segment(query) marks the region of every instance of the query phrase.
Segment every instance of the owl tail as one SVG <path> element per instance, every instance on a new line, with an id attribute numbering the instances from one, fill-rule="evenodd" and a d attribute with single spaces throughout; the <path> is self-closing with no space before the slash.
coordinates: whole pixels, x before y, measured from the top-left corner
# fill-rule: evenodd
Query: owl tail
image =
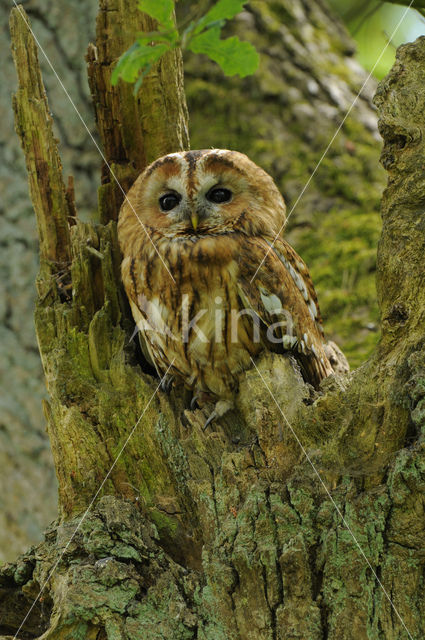
<path id="1" fill-rule="evenodd" d="M 296 356 L 301 368 L 301 370 L 304 380 L 312 385 L 317 390 L 321 381 L 333 373 L 335 373 L 327 357 L 322 349 L 318 355 L 314 354 L 311 352 L 306 355 L 302 353 L 297 353 Z"/>

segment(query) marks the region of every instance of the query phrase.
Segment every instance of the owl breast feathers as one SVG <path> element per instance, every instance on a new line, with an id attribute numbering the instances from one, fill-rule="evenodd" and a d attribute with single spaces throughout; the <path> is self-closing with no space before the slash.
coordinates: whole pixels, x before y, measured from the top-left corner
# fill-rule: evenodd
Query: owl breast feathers
<path id="1" fill-rule="evenodd" d="M 135 321 L 140 329 L 144 353 L 161 376 L 168 371 L 195 391 L 209 394 L 218 399 L 231 399 L 237 390 L 240 373 L 252 366 L 252 360 L 264 349 L 280 352 L 291 352 L 298 360 L 305 380 L 316 386 L 333 371 L 325 351 L 324 337 L 316 294 L 306 265 L 281 235 L 285 219 L 285 203 L 271 177 L 244 155 L 234 151 L 213 149 L 169 154 L 152 163 L 135 181 L 120 211 L 118 234 L 123 257 L 122 276 Z"/>

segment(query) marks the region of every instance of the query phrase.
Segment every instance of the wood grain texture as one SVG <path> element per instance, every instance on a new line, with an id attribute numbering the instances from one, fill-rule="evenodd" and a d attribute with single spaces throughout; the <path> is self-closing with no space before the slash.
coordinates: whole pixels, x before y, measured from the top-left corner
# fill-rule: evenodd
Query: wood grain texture
<path id="1" fill-rule="evenodd" d="M 29 29 L 28 18 L 21 5 L 11 12 L 10 27 L 13 43 L 12 51 L 18 75 L 19 88 L 14 97 L 15 125 L 25 155 L 30 188 L 31 197 L 36 216 L 40 243 L 40 257 L 44 267 L 50 269 L 52 273 L 60 273 L 69 266 L 70 256 L 70 241 L 68 217 L 75 212 L 70 208 L 62 175 L 62 166 L 52 128 L 53 123 L 49 110 L 38 62 L 37 48 Z"/>

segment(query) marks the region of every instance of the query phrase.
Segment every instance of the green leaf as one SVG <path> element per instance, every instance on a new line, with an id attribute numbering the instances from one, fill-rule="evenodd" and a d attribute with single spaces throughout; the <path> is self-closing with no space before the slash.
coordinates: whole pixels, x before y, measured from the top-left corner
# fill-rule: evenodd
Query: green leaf
<path id="1" fill-rule="evenodd" d="M 226 75 L 237 75 L 244 77 L 255 72 L 258 67 L 259 61 L 259 56 L 256 50 L 250 43 L 241 41 L 235 36 L 222 40 L 220 38 L 221 27 L 215 27 L 205 31 L 202 33 L 193 37 L 188 44 L 188 48 L 195 53 L 202 53 L 207 55 L 220 65 Z"/>
<path id="2" fill-rule="evenodd" d="M 219 64 L 227 75 L 237 75 L 244 77 L 254 72 L 259 65 L 259 57 L 253 46 L 247 42 L 241 42 L 236 36 L 224 40 L 220 39 L 221 29 L 225 21 L 232 18 L 241 11 L 247 0 L 218 0 L 201 19 L 188 25 L 181 36 L 175 25 L 173 13 L 174 9 L 174 0 L 138 0 L 138 8 L 158 22 L 159 30 L 140 34 L 135 44 L 121 56 L 112 74 L 111 82 L 114 86 L 120 78 L 129 83 L 136 83 L 134 90 L 137 93 L 146 75 L 157 61 L 167 52 L 179 46 L 190 49 L 195 53 L 204 53 Z"/>
<path id="3" fill-rule="evenodd" d="M 194 34 L 198 34 L 205 29 L 213 28 L 217 26 L 223 27 L 226 19 L 231 19 L 236 15 L 242 11 L 244 4 L 246 4 L 246 0 L 218 0 L 218 2 L 202 17 L 194 24 Z"/>
<path id="4" fill-rule="evenodd" d="M 216 21 L 220 20 L 231 19 L 243 10 L 244 3 L 245 5 L 247 0 L 219 0 L 206 14 L 202 19 L 202 24 L 209 24 Z"/>
<path id="5" fill-rule="evenodd" d="M 173 25 L 173 15 L 174 4 L 173 0 L 139 0 L 138 5 L 139 9 L 154 19 L 161 25 L 168 27 Z"/>
<path id="6" fill-rule="evenodd" d="M 170 47 L 166 44 L 158 44 L 154 46 L 148 46 L 138 41 L 132 45 L 132 47 L 121 56 L 111 76 L 111 84 L 115 85 L 120 77 L 127 82 L 135 82 L 139 76 L 140 72 L 153 65 Z"/>
<path id="7" fill-rule="evenodd" d="M 140 44 L 145 44 L 147 45 L 153 42 L 162 43 L 166 42 L 172 44 L 178 43 L 180 37 L 177 29 L 174 27 L 165 31 L 156 31 L 144 33 L 139 33 L 137 40 Z"/>

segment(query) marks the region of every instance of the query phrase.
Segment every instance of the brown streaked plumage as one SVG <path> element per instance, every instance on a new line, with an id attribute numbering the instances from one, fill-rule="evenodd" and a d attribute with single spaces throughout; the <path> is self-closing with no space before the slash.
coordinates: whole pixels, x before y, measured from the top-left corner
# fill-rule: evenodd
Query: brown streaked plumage
<path id="1" fill-rule="evenodd" d="M 326 354 L 318 302 L 307 267 L 294 250 L 281 236 L 274 240 L 285 220 L 285 205 L 282 197 L 270 176 L 240 152 L 212 149 L 171 154 L 157 160 L 138 177 L 120 211 L 118 227 L 119 242 L 123 253 L 122 276 L 135 320 L 141 330 L 145 353 L 162 375 L 173 361 L 170 371 L 193 390 L 211 395 L 218 400 L 231 400 L 237 390 L 240 373 L 252 366 L 251 359 L 265 349 L 293 353 L 298 360 L 305 379 L 317 387 L 321 380 L 333 371 Z M 266 253 L 267 257 L 253 278 Z"/>

